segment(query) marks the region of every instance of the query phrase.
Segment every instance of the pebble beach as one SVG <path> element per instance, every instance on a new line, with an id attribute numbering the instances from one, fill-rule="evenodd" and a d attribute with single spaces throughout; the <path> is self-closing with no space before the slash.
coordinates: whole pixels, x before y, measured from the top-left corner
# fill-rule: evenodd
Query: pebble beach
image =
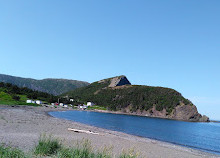
<path id="1" fill-rule="evenodd" d="M 32 150 L 38 141 L 41 135 L 50 135 L 55 138 L 57 138 L 66 146 L 72 146 L 76 145 L 76 141 L 89 140 L 94 150 L 101 150 L 108 149 L 108 152 L 112 153 L 113 158 L 123 152 L 131 152 L 131 151 L 140 157 L 153 158 L 171 158 L 182 157 L 180 158 L 220 157 L 219 156 L 197 150 L 176 145 L 168 143 L 146 138 L 131 135 L 120 132 L 108 130 L 83 124 L 77 122 L 61 119 L 55 118 L 47 114 L 52 111 L 65 111 L 68 109 L 60 108 L 41 107 L 21 106 L 8 106 L 0 105 L 0 143 L 12 146 L 20 149 L 26 152 Z M 68 128 L 90 131 L 97 133 L 96 135 L 87 133 L 81 133 L 68 130 Z"/>

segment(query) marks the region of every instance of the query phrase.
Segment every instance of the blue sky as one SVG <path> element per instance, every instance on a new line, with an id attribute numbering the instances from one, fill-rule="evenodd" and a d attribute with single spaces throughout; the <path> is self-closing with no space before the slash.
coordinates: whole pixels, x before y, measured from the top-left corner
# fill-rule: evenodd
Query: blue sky
<path id="1" fill-rule="evenodd" d="M 62 1 L 57 0 L 37 1 L 22 0 L 18 1 L 4 0 L 0 0 L 0 73 L 5 74 L 39 79 L 48 78 L 63 78 L 81 80 L 91 82 L 119 75 L 126 75 L 132 84 L 136 84 L 169 87 L 181 92 L 183 96 L 190 99 L 197 106 L 200 113 L 208 115 L 212 119 L 220 119 L 220 28 L 220 0 L 214 0 L 210 1 L 206 0 L 140 0 L 136 1 L 132 0 L 96 0 L 74 1 L 70 0 Z"/>

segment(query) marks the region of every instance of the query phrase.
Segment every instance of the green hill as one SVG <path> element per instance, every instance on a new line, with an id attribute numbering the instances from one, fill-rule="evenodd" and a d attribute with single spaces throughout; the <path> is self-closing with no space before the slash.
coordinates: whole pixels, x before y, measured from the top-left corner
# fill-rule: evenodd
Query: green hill
<path id="1" fill-rule="evenodd" d="M 34 91 L 25 87 L 21 88 L 15 85 L 13 85 L 9 83 L 0 82 L 0 105 L 32 105 L 30 104 L 26 104 L 26 100 L 28 99 L 32 99 L 39 100 L 47 102 L 52 102 L 57 101 L 57 97 L 54 96 L 50 94 L 42 92 L 36 91 Z"/>
<path id="2" fill-rule="evenodd" d="M 182 120 L 199 121 L 203 121 L 204 117 L 199 114 L 195 105 L 187 99 L 183 97 L 180 93 L 173 89 L 161 87 L 157 87 L 137 85 L 131 85 L 125 76 L 120 76 L 112 78 L 105 79 L 91 84 L 85 87 L 79 88 L 61 95 L 70 97 L 77 101 L 82 102 L 91 101 L 98 105 L 103 106 L 110 110 L 147 116 L 167 118 L 174 119 Z"/>
<path id="3" fill-rule="evenodd" d="M 29 88 L 33 90 L 44 92 L 55 95 L 59 95 L 63 93 L 67 92 L 71 90 L 89 85 L 89 83 L 87 82 L 74 80 L 60 79 L 47 79 L 39 80 L 28 78 L 24 78 L 7 75 L 0 74 L 0 82 L 10 83 L 19 87 L 25 87 Z"/>

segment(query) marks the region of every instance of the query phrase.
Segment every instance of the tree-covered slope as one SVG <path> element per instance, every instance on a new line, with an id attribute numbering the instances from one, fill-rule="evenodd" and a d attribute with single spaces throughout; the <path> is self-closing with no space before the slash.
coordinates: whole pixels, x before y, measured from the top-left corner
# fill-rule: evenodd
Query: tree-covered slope
<path id="1" fill-rule="evenodd" d="M 15 85 L 13 85 L 10 83 L 8 83 L 0 82 L 0 104 L 3 105 L 26 105 L 26 100 L 29 99 L 39 100 L 47 102 L 53 102 L 57 101 L 57 97 L 50 94 L 44 92 L 34 91 L 30 89 L 25 87 L 21 88 Z M 28 105 L 30 105 L 29 103 Z"/>
<path id="2" fill-rule="evenodd" d="M 74 89 L 86 86 L 90 83 L 87 82 L 74 80 L 60 79 L 49 79 L 37 80 L 29 78 L 24 78 L 12 76 L 0 74 L 0 82 L 10 83 L 19 87 L 25 87 L 30 88 L 30 89 L 44 92 L 55 95 L 59 95 L 63 93 L 67 92 Z"/>
<path id="3" fill-rule="evenodd" d="M 161 87 L 157 87 L 136 85 L 129 85 L 131 84 L 111 87 L 113 81 L 117 80 L 121 82 L 121 76 L 112 78 L 107 79 L 92 83 L 88 86 L 77 89 L 64 94 L 62 96 L 68 96 L 82 102 L 91 101 L 99 105 L 106 107 L 110 110 L 127 112 L 130 113 L 134 113 L 144 115 L 159 117 L 168 118 L 172 118 L 182 120 L 187 120 L 191 119 L 193 121 L 198 121 L 201 117 L 193 103 L 183 97 L 180 93 L 173 89 Z"/>

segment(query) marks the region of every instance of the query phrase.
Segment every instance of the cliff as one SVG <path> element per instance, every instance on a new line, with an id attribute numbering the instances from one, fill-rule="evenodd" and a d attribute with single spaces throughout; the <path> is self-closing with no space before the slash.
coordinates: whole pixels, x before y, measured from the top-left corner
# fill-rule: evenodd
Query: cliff
<path id="1" fill-rule="evenodd" d="M 105 106 L 108 110 L 119 111 L 127 113 L 140 115 L 145 116 L 165 118 L 172 119 L 188 121 L 200 121 L 205 122 L 209 121 L 209 118 L 198 113 L 196 106 L 192 102 L 185 98 L 178 92 L 173 89 L 161 87 L 157 87 L 137 85 L 131 85 L 128 79 L 124 76 L 119 76 L 111 78 L 102 80 L 91 84 L 85 87 L 79 88 L 62 95 L 64 96 L 68 96 L 77 100 L 84 102 L 89 100 L 92 101 L 98 105 Z"/>

